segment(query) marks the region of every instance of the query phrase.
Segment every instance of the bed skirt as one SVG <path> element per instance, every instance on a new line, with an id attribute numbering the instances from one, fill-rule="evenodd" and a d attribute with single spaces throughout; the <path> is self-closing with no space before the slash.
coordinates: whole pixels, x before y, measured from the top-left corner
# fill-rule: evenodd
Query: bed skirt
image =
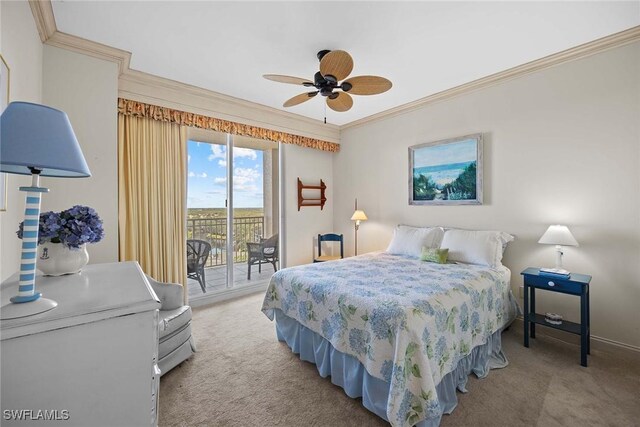
<path id="1" fill-rule="evenodd" d="M 346 394 L 352 398 L 362 397 L 363 406 L 388 422 L 386 411 L 390 384 L 369 374 L 361 363 L 354 357 L 336 350 L 331 343 L 318 334 L 285 315 L 278 309 L 274 309 L 275 315 L 277 339 L 287 344 L 295 354 L 299 354 L 300 359 L 315 364 L 321 377 L 325 378 L 330 376 L 332 383 L 343 388 Z M 440 416 L 419 422 L 416 427 L 437 427 L 443 414 L 450 414 L 455 408 L 458 401 L 455 389 L 465 393 L 468 375 L 473 372 L 478 378 L 484 378 L 490 370 L 507 366 L 508 362 L 501 348 L 501 330 L 490 336 L 486 344 L 475 347 L 469 355 L 459 361 L 455 369 L 444 376 L 436 388 L 441 410 Z"/>

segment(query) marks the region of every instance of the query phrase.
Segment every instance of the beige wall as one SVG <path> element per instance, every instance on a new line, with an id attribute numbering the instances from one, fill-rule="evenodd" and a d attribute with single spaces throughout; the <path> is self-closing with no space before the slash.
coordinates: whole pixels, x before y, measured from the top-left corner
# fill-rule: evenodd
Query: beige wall
<path id="1" fill-rule="evenodd" d="M 42 47 L 30 8 L 27 2 L 9 2 L 1 1 L 0 6 L 1 23 L 0 30 L 0 52 L 7 62 L 10 68 L 10 101 L 26 101 L 40 103 L 42 96 Z M 23 220 L 25 193 L 18 192 L 18 186 L 30 184 L 30 177 L 15 175 L 8 175 L 8 208 L 6 212 L 0 212 L 1 241 L 0 246 L 0 280 L 4 280 L 19 269 L 20 241 L 15 234 L 19 222 Z M 42 183 L 46 185 L 45 178 Z"/>
<path id="2" fill-rule="evenodd" d="M 282 144 L 284 170 L 282 179 L 284 180 L 284 209 L 285 237 L 285 257 L 287 267 L 312 262 L 314 254 L 314 239 L 320 233 L 333 232 L 333 207 L 338 189 L 334 186 L 333 171 L 333 162 L 334 154 L 287 144 Z M 297 180 L 298 176 L 304 184 L 319 185 L 321 178 L 327 186 L 326 194 L 327 200 L 323 210 L 318 207 L 304 207 L 298 212 L 297 187 Z"/>
<path id="3" fill-rule="evenodd" d="M 286 263 L 290 266 L 312 261 L 316 234 L 335 231 L 344 233 L 346 254 L 353 253 L 353 225 L 350 220 L 355 196 L 370 218 L 359 231 L 360 252 L 383 249 L 388 243 L 393 225 L 400 223 L 422 225 L 435 224 L 480 229 L 502 229 L 518 236 L 505 255 L 505 264 L 512 269 L 514 292 L 522 284 L 518 273 L 527 265 L 552 265 L 554 249 L 535 243 L 548 224 L 567 223 L 582 246 L 565 250 L 565 263 L 568 268 L 593 275 L 592 298 L 592 325 L 594 335 L 640 347 L 640 327 L 636 319 L 636 304 L 640 299 L 640 103 L 640 42 L 635 44 L 576 61 L 388 119 L 345 130 L 341 133 L 342 151 L 336 155 L 284 144 L 284 217 L 286 225 Z M 78 180 L 43 178 L 51 193 L 44 198 L 43 209 L 62 209 L 78 203 L 94 206 L 105 220 L 106 240 L 89 248 L 93 263 L 117 260 L 117 154 L 116 99 L 119 93 L 117 64 L 41 44 L 27 2 L 1 2 L 1 51 L 11 68 L 12 100 L 43 102 L 68 112 L 94 176 Z M 476 132 L 485 133 L 485 202 L 484 206 L 418 207 L 407 205 L 407 146 Z M 28 182 L 28 178 L 9 176 L 9 211 L 1 213 L 0 277 L 4 279 L 18 268 L 19 240 L 13 234 L 22 216 L 23 200 L 16 188 Z M 325 210 L 314 207 L 297 210 L 297 176 L 305 182 L 324 180 L 328 186 Z M 539 311 L 557 311 L 574 321 L 579 316 L 575 298 L 553 294 L 539 296 Z M 321 128 L 296 122 L 298 132 L 337 141 L 336 128 Z M 137 83 L 120 81 L 122 93 L 142 98 Z M 162 91 L 162 99 L 175 97 L 169 89 Z M 205 98 L 196 108 L 208 112 Z"/>
<path id="4" fill-rule="evenodd" d="M 359 248 L 362 252 L 383 249 L 389 242 L 394 224 L 439 225 L 477 229 L 501 229 L 518 237 L 507 250 L 504 262 L 513 272 L 512 286 L 517 296 L 522 282 L 519 274 L 526 266 L 553 266 L 555 248 L 536 243 L 549 224 L 562 223 L 569 225 L 581 247 L 565 249 L 566 268 L 592 275 L 592 331 L 594 335 L 640 348 L 640 326 L 637 306 L 640 294 L 640 42 L 532 74 L 489 88 L 430 105 L 399 116 L 347 129 L 341 135 L 342 150 L 337 155 L 333 166 L 335 183 L 338 188 L 334 212 L 334 226 L 347 237 L 347 250 L 353 252 L 352 214 L 354 196 L 370 218 L 359 230 Z M 481 206 L 408 206 L 407 146 L 482 131 L 485 137 L 484 188 L 485 203 Z M 538 310 L 561 313 L 571 320 L 579 320 L 578 300 L 574 297 L 539 291 Z"/>
<path id="5" fill-rule="evenodd" d="M 101 242 L 87 246 L 91 263 L 114 262 L 118 260 L 118 230 L 117 226 L 118 214 L 117 181 L 117 114 L 118 68 L 116 64 L 74 52 L 46 45 L 44 46 L 42 103 L 65 111 L 69 117 L 92 174 L 91 178 L 75 179 L 62 179 L 48 178 L 45 185 L 50 186 L 50 192 L 43 200 L 43 210 L 62 210 L 77 204 L 91 206 L 96 210 L 104 221 L 105 237 Z"/>

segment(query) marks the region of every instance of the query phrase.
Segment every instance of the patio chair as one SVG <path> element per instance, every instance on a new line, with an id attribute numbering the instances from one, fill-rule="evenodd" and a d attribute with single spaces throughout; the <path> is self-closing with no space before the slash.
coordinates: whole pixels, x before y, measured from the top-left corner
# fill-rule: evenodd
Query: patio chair
<path id="1" fill-rule="evenodd" d="M 247 242 L 247 246 L 248 256 L 247 260 L 248 264 L 248 280 L 251 280 L 251 266 L 257 264 L 259 268 L 259 273 L 261 273 L 261 265 L 267 263 L 273 264 L 274 272 L 277 271 L 276 263 L 278 260 L 278 234 L 275 234 L 267 239 L 260 239 L 260 242 Z"/>
<path id="2" fill-rule="evenodd" d="M 203 292 L 206 293 L 205 266 L 211 250 L 211 244 L 205 241 L 192 239 L 187 241 L 187 277 L 198 281 Z"/>
<path id="3" fill-rule="evenodd" d="M 314 258 L 313 262 L 322 262 L 340 259 L 344 258 L 343 243 L 343 235 L 328 233 L 330 234 L 318 234 L 318 256 Z M 340 256 L 322 255 L 322 242 L 326 241 L 333 242 L 340 242 Z"/>

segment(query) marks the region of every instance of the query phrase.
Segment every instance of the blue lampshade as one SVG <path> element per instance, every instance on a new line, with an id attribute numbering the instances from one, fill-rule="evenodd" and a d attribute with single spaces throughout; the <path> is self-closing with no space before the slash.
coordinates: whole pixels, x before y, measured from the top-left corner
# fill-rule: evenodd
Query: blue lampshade
<path id="1" fill-rule="evenodd" d="M 40 176 L 62 177 L 68 178 L 92 176 L 81 150 L 67 115 L 62 111 L 42 105 L 24 102 L 12 102 L 7 107 L 0 118 L 0 172 L 27 175 L 33 174 L 29 167 L 41 170 Z"/>

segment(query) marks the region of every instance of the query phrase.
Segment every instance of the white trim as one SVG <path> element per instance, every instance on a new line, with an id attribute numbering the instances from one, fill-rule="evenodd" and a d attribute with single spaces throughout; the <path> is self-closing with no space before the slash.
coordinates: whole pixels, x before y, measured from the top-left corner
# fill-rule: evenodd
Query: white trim
<path id="1" fill-rule="evenodd" d="M 235 236 L 233 228 L 234 217 L 233 186 L 234 184 L 233 179 L 234 165 L 233 163 L 234 137 L 231 133 L 226 133 L 226 175 L 227 179 L 226 186 L 226 214 L 227 218 L 226 223 L 226 288 L 232 288 L 234 279 L 234 250 Z"/>
<path id="2" fill-rule="evenodd" d="M 286 112 L 246 101 L 241 101 L 236 98 L 228 101 L 221 97 L 215 92 L 202 89 L 197 92 L 178 89 L 160 83 L 156 84 L 149 81 L 132 81 L 128 73 L 120 75 L 119 82 L 119 97 L 131 100 L 236 122 L 331 142 L 339 143 L 339 128 L 334 125 L 326 125 L 303 116 Z M 185 84 L 185 87 L 193 87 Z"/>
<path id="3" fill-rule="evenodd" d="M 41 41 L 44 43 L 57 31 L 57 28 L 51 2 L 47 1 L 29 0 L 29 5 L 31 9 Z"/>
<path id="4" fill-rule="evenodd" d="M 591 335 L 591 340 L 597 342 L 605 346 L 611 346 L 635 352 L 640 353 L 640 346 L 636 346 L 605 338 L 594 335 Z M 556 339 L 562 342 L 570 344 L 575 344 L 575 342 L 565 339 L 571 337 L 578 337 L 576 335 L 553 329 L 536 328 L 536 332 L 551 338 Z M 518 316 L 515 320 L 518 324 L 519 329 L 524 327 L 524 320 L 522 316 Z"/>
<path id="5" fill-rule="evenodd" d="M 58 31 L 55 31 L 47 40 L 45 44 L 87 55 L 95 58 L 100 59 L 118 64 L 119 71 L 120 75 L 129 71 L 129 67 L 131 55 L 130 52 L 119 49 Z"/>
<path id="6" fill-rule="evenodd" d="M 119 72 L 118 84 L 120 97 L 161 106 L 243 123 L 336 143 L 339 141 L 339 126 L 332 124 L 325 124 L 321 121 L 290 112 L 234 97 L 136 70 L 130 68 L 131 53 L 123 50 L 58 31 L 50 0 L 30 0 L 29 2 L 40 37 L 45 44 L 79 53 L 118 64 Z"/>
<path id="7" fill-rule="evenodd" d="M 246 109 L 251 109 L 254 113 L 259 112 L 263 115 L 255 118 L 257 124 L 276 124 L 284 126 L 284 130 L 294 130 L 298 128 L 286 128 L 287 125 L 291 126 L 293 120 L 297 126 L 302 124 L 311 129 L 316 138 L 323 138 L 331 142 L 337 142 L 339 138 L 339 126 L 332 124 L 325 124 L 321 121 L 297 114 L 198 87 L 135 70 L 128 69 L 119 76 L 119 96 L 142 102 L 152 101 L 159 105 L 178 109 L 188 107 L 193 107 L 188 111 L 196 113 L 205 113 L 213 111 L 217 113 L 216 117 L 232 120 L 245 119 L 246 114 L 236 115 Z M 197 111 L 191 111 L 194 107 Z"/>
<path id="8" fill-rule="evenodd" d="M 346 124 L 340 127 L 341 132 L 346 129 L 361 126 L 367 123 L 386 119 L 413 111 L 426 105 L 482 89 L 516 78 L 551 67 L 579 59 L 640 40 L 640 26 L 636 26 L 626 30 L 568 49 L 518 66 L 439 92 L 422 98 L 415 101 L 386 110 Z"/>
<path id="9" fill-rule="evenodd" d="M 204 306 L 251 294 L 266 291 L 269 281 L 264 281 L 250 285 L 226 289 L 208 294 L 189 301 L 192 308 Z"/>
<path id="10" fill-rule="evenodd" d="M 591 338 L 596 341 L 598 341 L 604 344 L 619 347 L 628 350 L 640 353 L 640 346 L 635 346 L 628 344 L 609 339 L 602 337 L 592 335 Z"/>
<path id="11" fill-rule="evenodd" d="M 584 58 L 610 49 L 614 49 L 636 41 L 640 40 L 640 25 L 629 29 L 601 38 L 518 66 L 442 91 L 403 105 L 368 116 L 340 126 L 340 131 L 373 122 L 386 119 L 411 112 L 430 104 L 485 88 L 538 71 L 551 67 Z"/>
<path id="12" fill-rule="evenodd" d="M 43 43 L 74 51 L 98 58 L 118 63 L 120 71 L 119 86 L 119 96 L 138 101 L 203 114 L 206 110 L 215 112 L 216 117 L 256 125 L 271 124 L 270 128 L 337 143 L 343 130 L 407 113 L 429 104 L 492 86 L 502 82 L 557 65 L 582 58 L 640 40 L 640 25 L 524 64 L 481 78 L 363 118 L 340 126 L 325 124 L 318 120 L 219 93 L 135 70 L 129 68 L 132 53 L 58 31 L 56 25 L 50 0 L 29 0 L 36 25 Z M 207 103 L 197 102 L 197 98 L 203 98 Z M 218 109 L 210 110 L 212 104 Z M 164 96 L 157 95 L 165 92 Z"/>
<path id="13" fill-rule="evenodd" d="M 286 183 L 284 161 L 285 163 L 285 156 L 282 142 L 279 142 L 278 151 L 278 172 L 279 206 L 279 268 L 282 269 L 287 267 L 286 252 L 286 215 L 285 192 L 285 181 Z"/>

